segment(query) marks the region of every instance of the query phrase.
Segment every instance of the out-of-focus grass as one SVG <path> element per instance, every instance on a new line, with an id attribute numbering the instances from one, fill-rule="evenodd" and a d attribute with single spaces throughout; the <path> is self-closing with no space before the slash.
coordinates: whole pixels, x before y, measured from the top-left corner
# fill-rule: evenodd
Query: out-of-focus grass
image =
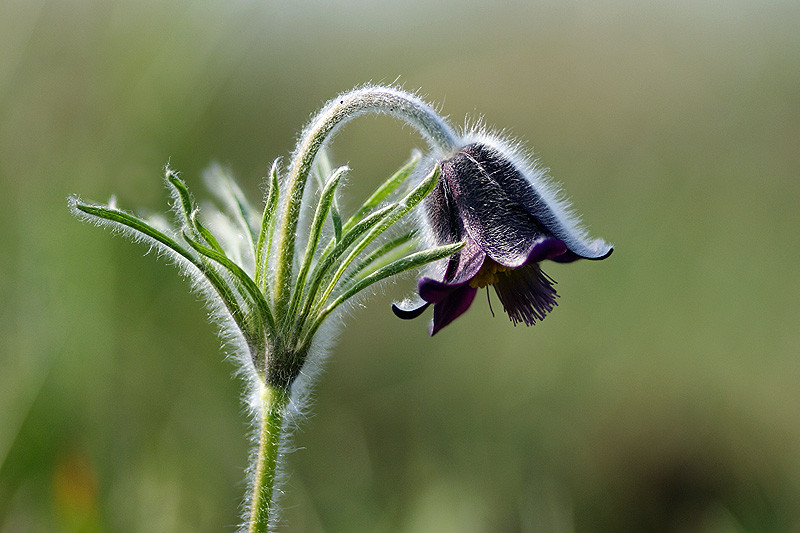
<path id="1" fill-rule="evenodd" d="M 167 206 L 159 168 L 169 160 L 198 191 L 200 171 L 215 159 L 229 165 L 254 198 L 271 159 L 286 155 L 308 115 L 330 96 L 366 81 L 401 81 L 440 102 L 455 122 L 475 113 L 527 140 L 561 181 L 595 234 L 614 241 L 618 249 L 608 262 L 546 267 L 559 282 L 560 307 L 539 326 L 515 329 L 479 299 L 467 315 L 429 340 L 423 323 L 396 322 L 387 304 L 413 287 L 410 278 L 354 310 L 318 389 L 315 407 L 296 437 L 285 501 L 290 531 L 787 531 L 800 525 L 800 285 L 797 274 L 800 183 L 800 11 L 795 3 L 613 3 L 589 6 L 555 3 L 466 7 L 456 3 L 287 7 L 265 2 L 72 2 L 6 2 L 0 5 L 0 412 L 0 531 L 231 531 L 237 522 L 248 446 L 237 384 L 197 300 L 170 267 L 143 256 L 143 249 L 71 219 L 64 203 L 70 192 L 101 200 L 116 193 L 121 206 L 161 211 Z M 355 168 L 344 201 L 363 193 L 405 158 L 418 139 L 388 119 L 364 119 L 341 132 L 333 154 Z"/>

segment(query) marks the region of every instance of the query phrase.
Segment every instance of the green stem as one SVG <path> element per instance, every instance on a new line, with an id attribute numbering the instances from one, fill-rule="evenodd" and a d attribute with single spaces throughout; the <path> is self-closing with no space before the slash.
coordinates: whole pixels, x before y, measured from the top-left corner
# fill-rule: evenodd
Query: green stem
<path id="1" fill-rule="evenodd" d="M 447 154 L 454 150 L 458 142 L 458 137 L 448 124 L 434 110 L 415 95 L 387 87 L 368 87 L 343 94 L 332 100 L 320 111 L 303 132 L 293 155 L 289 171 L 286 204 L 279 236 L 276 270 L 274 281 L 274 296 L 275 314 L 282 317 L 288 305 L 292 288 L 292 272 L 295 256 L 295 244 L 301 204 L 307 179 L 317 154 L 339 127 L 356 117 L 369 113 L 391 115 L 409 124 L 422 134 L 437 154 Z"/>
<path id="2" fill-rule="evenodd" d="M 272 502 L 282 429 L 286 409 L 290 398 L 288 390 L 267 384 L 263 388 L 261 395 L 263 414 L 262 418 L 256 470 L 254 480 L 248 533 L 263 533 L 269 530 L 270 520 L 274 519 L 276 509 Z"/>

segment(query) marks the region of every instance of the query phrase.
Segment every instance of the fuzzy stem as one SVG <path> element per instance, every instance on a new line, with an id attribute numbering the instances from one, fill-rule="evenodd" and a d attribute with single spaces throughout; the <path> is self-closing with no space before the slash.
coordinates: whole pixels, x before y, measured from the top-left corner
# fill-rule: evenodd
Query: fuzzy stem
<path id="1" fill-rule="evenodd" d="M 278 463 L 279 447 L 286 408 L 289 402 L 290 395 L 288 390 L 271 385 L 265 384 L 261 394 L 261 407 L 263 412 L 259 442 L 256 470 L 253 485 L 251 508 L 248 532 L 253 533 L 263 533 L 269 530 L 270 520 L 274 520 L 276 508 L 273 504 L 273 493 L 275 486 L 276 468 Z"/>
<path id="2" fill-rule="evenodd" d="M 454 150 L 459 139 L 449 125 L 430 106 L 414 95 L 388 87 L 366 87 L 343 94 L 328 103 L 303 131 L 292 160 L 288 177 L 289 188 L 280 232 L 274 288 L 275 311 L 277 316 L 282 316 L 289 302 L 292 285 L 292 274 L 296 237 L 301 203 L 307 180 L 315 158 L 319 151 L 340 126 L 352 119 L 367 113 L 389 114 L 411 125 L 423 135 L 437 153 L 446 154 Z"/>

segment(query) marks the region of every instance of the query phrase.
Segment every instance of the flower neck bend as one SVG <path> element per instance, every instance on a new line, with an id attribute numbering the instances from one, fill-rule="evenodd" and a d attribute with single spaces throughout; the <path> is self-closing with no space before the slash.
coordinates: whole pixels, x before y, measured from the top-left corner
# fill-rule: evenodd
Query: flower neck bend
<path id="1" fill-rule="evenodd" d="M 460 142 L 457 134 L 435 110 L 415 95 L 390 87 L 366 87 L 345 93 L 332 100 L 315 116 L 304 130 L 292 158 L 288 178 L 288 190 L 278 244 L 274 299 L 278 315 L 284 310 L 291 294 L 292 272 L 297 230 L 305 187 L 315 159 L 320 150 L 332 137 L 341 126 L 353 119 L 366 114 L 388 114 L 414 127 L 426 140 L 435 154 L 447 156 L 456 151 Z"/>

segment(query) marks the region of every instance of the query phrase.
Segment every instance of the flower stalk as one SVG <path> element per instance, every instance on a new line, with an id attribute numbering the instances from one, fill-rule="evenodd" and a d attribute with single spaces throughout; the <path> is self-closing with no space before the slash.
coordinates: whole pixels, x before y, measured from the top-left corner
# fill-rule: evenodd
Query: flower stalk
<path id="1" fill-rule="evenodd" d="M 270 520 L 275 518 L 273 497 L 276 473 L 280 452 L 281 439 L 286 412 L 290 398 L 290 391 L 265 384 L 260 395 L 262 416 L 255 470 L 253 481 L 252 498 L 248 528 L 248 533 L 257 533 L 268 531 L 270 526 Z"/>
<path id="2" fill-rule="evenodd" d="M 414 95 L 388 87 L 369 87 L 344 94 L 330 101 L 308 125 L 301 136 L 290 167 L 288 181 L 288 196 L 279 238 L 277 269 L 275 276 L 274 298 L 276 311 L 280 315 L 290 298 L 292 283 L 292 272 L 297 228 L 307 179 L 318 153 L 342 125 L 359 116 L 370 113 L 377 114 L 388 114 L 406 122 L 422 134 L 437 154 L 447 153 L 457 148 L 458 138 L 452 129 L 430 106 Z"/>

